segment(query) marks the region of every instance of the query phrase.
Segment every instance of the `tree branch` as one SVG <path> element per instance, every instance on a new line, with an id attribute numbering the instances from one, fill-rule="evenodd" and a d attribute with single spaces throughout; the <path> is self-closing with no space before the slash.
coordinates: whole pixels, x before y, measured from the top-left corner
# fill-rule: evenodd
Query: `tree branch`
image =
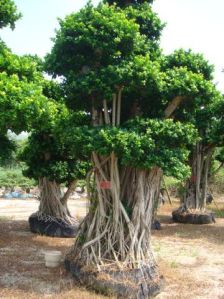
<path id="1" fill-rule="evenodd" d="M 70 182 L 67 190 L 61 200 L 61 203 L 64 204 L 66 203 L 71 193 L 74 189 L 76 185 L 77 181 L 78 180 L 73 180 L 75 181 Z"/>
<path id="2" fill-rule="evenodd" d="M 212 174 L 213 176 L 217 174 L 222 167 L 224 166 L 224 162 L 221 162 L 218 168 L 215 170 L 214 171 Z"/>
<path id="3" fill-rule="evenodd" d="M 119 88 L 118 93 L 117 109 L 117 126 L 121 125 L 120 124 L 121 109 L 121 102 L 122 88 Z"/>
<path id="4" fill-rule="evenodd" d="M 113 96 L 113 100 L 112 113 L 112 126 L 115 126 L 116 122 L 116 95 L 114 92 Z"/>
<path id="5" fill-rule="evenodd" d="M 103 104 L 104 112 L 105 123 L 108 125 L 110 125 L 110 117 L 108 111 L 107 101 L 105 100 L 103 100 Z"/>
<path id="6" fill-rule="evenodd" d="M 177 108 L 181 103 L 182 101 L 186 99 L 186 97 L 184 96 L 176 96 L 168 105 L 164 112 L 165 116 L 166 119 L 171 117 L 172 114 Z"/>

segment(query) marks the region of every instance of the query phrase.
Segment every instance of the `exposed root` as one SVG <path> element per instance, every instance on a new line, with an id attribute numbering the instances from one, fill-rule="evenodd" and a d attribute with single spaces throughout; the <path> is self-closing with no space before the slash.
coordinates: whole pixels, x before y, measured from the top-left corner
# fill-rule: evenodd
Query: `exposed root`
<path id="1" fill-rule="evenodd" d="M 160 183 L 162 175 L 162 171 L 156 167 L 150 170 L 141 170 L 130 168 L 122 168 L 118 166 L 118 160 L 114 153 L 105 158 L 93 153 L 92 157 L 95 167 L 92 179 L 89 179 L 88 187 L 89 191 L 91 206 L 88 214 L 83 222 L 80 226 L 76 242 L 67 258 L 82 264 L 93 267 L 94 266 L 99 270 L 105 270 L 108 264 L 113 265 L 120 270 L 140 269 L 145 265 L 152 267 L 156 266 L 151 249 L 150 236 L 152 215 L 154 200 L 159 195 Z M 108 186 L 107 188 L 102 187 L 102 182 L 106 182 Z"/>

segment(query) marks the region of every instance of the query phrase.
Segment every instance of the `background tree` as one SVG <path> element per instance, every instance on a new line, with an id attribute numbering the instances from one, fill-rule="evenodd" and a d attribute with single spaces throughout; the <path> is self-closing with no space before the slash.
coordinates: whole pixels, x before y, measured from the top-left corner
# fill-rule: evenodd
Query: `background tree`
<path id="1" fill-rule="evenodd" d="M 8 137 L 7 133 L 9 129 L 19 134 L 21 131 L 28 130 L 32 127 L 38 126 L 39 124 L 36 118 L 41 121 L 45 118 L 45 114 L 50 113 L 51 108 L 48 104 L 42 92 L 41 82 L 43 78 L 36 61 L 32 57 L 26 56 L 21 57 L 14 54 L 11 51 L 1 39 L 0 42 L 0 132 L 2 148 L 3 149 L 0 154 L 0 160 L 3 160 L 6 156 L 6 152 L 9 157 L 14 147 Z M 9 25 L 14 29 L 15 22 L 20 16 L 13 1 L 5 0 L 0 2 L 0 28 Z"/>
<path id="2" fill-rule="evenodd" d="M 103 271 L 113 278 L 113 285 L 108 281 L 103 282 L 104 287 L 129 298 L 147 298 L 159 289 L 160 281 L 150 245 L 150 231 L 153 207 L 159 192 L 163 171 L 176 176 L 183 176 L 189 173 L 184 163 L 187 157 L 186 145 L 198 139 L 195 131 L 191 125 L 164 119 L 164 112 L 171 99 L 164 96 L 169 86 L 168 79 L 172 82 L 172 75 L 161 70 L 161 53 L 158 47 L 159 30 L 158 21 L 154 31 L 148 28 L 149 36 L 141 33 L 142 28 L 137 22 L 137 8 L 142 16 L 143 12 L 142 6 L 122 10 L 116 6 L 99 5 L 96 9 L 89 3 L 86 7 L 60 21 L 60 28 L 57 32 L 52 51 L 46 58 L 47 69 L 55 76 L 62 76 L 68 105 L 74 109 L 84 109 L 91 117 L 92 127 L 84 127 L 68 130 L 63 138 L 73 141 L 69 147 L 75 149 L 80 143 L 85 154 L 91 152 L 93 166 L 92 175 L 88 176 L 88 192 L 91 205 L 88 214 L 80 227 L 75 245 L 66 259 L 66 265 L 75 276 L 93 286 L 101 286 L 100 275 Z M 148 6 L 149 12 L 147 22 L 158 19 Z M 92 272 L 85 275 L 89 265 Z M 170 95 L 176 87 L 172 84 Z M 152 35 L 156 32 L 155 39 Z"/>
<path id="3" fill-rule="evenodd" d="M 23 174 L 38 181 L 40 193 L 39 199 L 40 203 L 38 211 L 30 216 L 29 220 L 31 231 L 51 236 L 64 237 L 73 237 L 77 230 L 77 220 L 70 213 L 67 205 L 67 201 L 71 193 L 74 189 L 78 179 L 84 179 L 90 166 L 88 161 L 88 157 L 80 155 L 78 149 L 71 151 L 65 139 L 63 139 L 61 134 L 67 127 L 84 124 L 88 121 L 88 116 L 82 113 L 69 114 L 68 110 L 61 104 L 55 103 L 58 111 L 49 119 L 45 119 L 40 128 L 33 130 L 28 140 L 28 143 L 20 157 L 26 163 L 27 167 Z M 61 189 L 61 185 L 67 186 L 67 190 L 64 194 Z M 52 91 L 52 86 L 57 87 L 56 83 L 48 82 L 51 86 Z M 53 95 L 53 91 L 49 92 L 49 85 L 47 93 Z"/>
<path id="4" fill-rule="evenodd" d="M 174 220 L 180 221 L 197 223 L 199 222 L 203 223 L 211 222 L 214 218 L 204 215 L 191 217 L 192 211 L 199 211 L 204 214 L 206 206 L 206 201 L 208 181 L 208 175 L 211 164 L 213 154 L 216 146 L 219 146 L 223 141 L 223 134 L 217 135 L 218 127 L 222 126 L 223 110 L 223 98 L 212 82 L 213 76 L 213 67 L 206 61 L 202 55 L 193 53 L 190 51 L 185 51 L 181 49 L 166 57 L 164 66 L 172 72 L 183 74 L 187 71 L 189 76 L 190 72 L 196 73 L 198 78 L 190 90 L 190 94 L 185 92 L 185 96 L 179 96 L 176 101 L 177 106 L 171 117 L 185 122 L 191 122 L 198 130 L 200 138 L 196 146 L 191 148 L 191 153 L 189 161 L 189 165 L 191 168 L 191 177 L 186 181 L 185 190 L 183 197 L 183 204 L 179 210 L 173 212 Z M 176 76 L 175 80 L 179 77 Z"/>
<path id="5" fill-rule="evenodd" d="M 4 158 L 3 154 L 8 153 L 12 148 L 12 144 L 7 138 L 7 132 L 9 129 L 16 133 L 26 130 L 33 133 L 29 139 L 30 143 L 25 150 L 23 156 L 28 165 L 27 174 L 31 177 L 39 180 L 40 194 L 40 205 L 37 217 L 42 217 L 42 227 L 37 228 L 45 233 L 46 225 L 46 217 L 57 219 L 59 224 L 71 224 L 71 218 L 67 206 L 67 199 L 76 178 L 85 176 L 85 171 L 87 164 L 76 159 L 74 164 L 74 156 L 68 154 L 66 150 L 66 146 L 62 141 L 61 146 L 54 134 L 57 118 L 67 119 L 69 114 L 66 108 L 60 103 L 62 95 L 61 90 L 57 84 L 52 81 L 45 80 L 43 76 L 43 65 L 41 60 L 36 56 L 26 55 L 21 57 L 13 54 L 1 40 L 0 45 L 0 132 L 1 138 L 7 148 L 0 152 L 2 159 Z M 14 23 L 20 16 L 17 12 L 13 1 L 1 1 L 0 5 L 2 16 L 0 13 L 0 27 L 9 25 L 14 28 Z M 66 236 L 72 231 L 66 226 L 66 231 L 62 232 L 57 226 L 52 233 Z M 63 182 L 68 184 L 68 192 L 62 197 L 59 185 Z M 76 118 L 82 119 L 77 114 Z M 58 104 L 55 99 L 60 102 Z M 48 227 L 52 231 L 52 227 Z"/>
<path id="6" fill-rule="evenodd" d="M 224 148 L 222 147 L 223 148 L 219 148 L 219 150 L 216 154 L 215 156 L 215 160 L 219 162 L 219 163 L 218 167 L 214 168 L 211 174 L 211 176 L 213 176 L 219 172 L 222 167 L 223 169 L 224 163 Z"/>

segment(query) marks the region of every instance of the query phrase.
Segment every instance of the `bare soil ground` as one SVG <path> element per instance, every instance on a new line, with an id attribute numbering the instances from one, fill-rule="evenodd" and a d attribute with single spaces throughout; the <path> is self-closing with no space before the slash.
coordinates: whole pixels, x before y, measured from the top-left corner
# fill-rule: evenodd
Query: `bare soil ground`
<path id="1" fill-rule="evenodd" d="M 40 236 L 30 233 L 27 221 L 29 215 L 37 210 L 38 200 L 6 200 L 0 199 L 0 299 L 25 298 L 33 299 L 46 298 L 63 299 L 67 298 L 84 299 L 100 299 L 107 298 L 80 287 L 64 269 L 63 264 L 58 268 L 50 269 L 45 267 L 43 251 L 50 249 L 61 250 L 64 256 L 74 242 L 74 239 L 53 238 Z M 165 287 L 163 292 L 158 295 L 156 299 L 186 299 L 190 298 L 199 299 L 224 299 L 224 218 L 217 218 L 216 224 L 204 225 L 186 225 L 173 223 L 170 216 L 172 209 L 179 204 L 175 202 L 173 207 L 167 204 L 160 208 L 159 217 L 162 223 L 162 230 L 153 232 L 152 241 L 155 254 L 161 273 L 165 278 Z M 83 217 L 88 209 L 85 200 L 70 200 L 69 205 L 74 216 Z M 224 209 L 224 198 L 217 200 L 220 209 Z"/>

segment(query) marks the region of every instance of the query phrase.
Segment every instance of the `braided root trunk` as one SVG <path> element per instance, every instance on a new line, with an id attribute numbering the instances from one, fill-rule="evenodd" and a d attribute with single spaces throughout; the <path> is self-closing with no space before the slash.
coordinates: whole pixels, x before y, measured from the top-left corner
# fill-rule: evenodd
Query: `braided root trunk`
<path id="1" fill-rule="evenodd" d="M 116 294 L 120 292 L 114 286 L 114 284 L 124 283 L 123 279 L 119 275 L 123 273 L 128 281 L 133 284 L 130 288 L 135 295 L 133 298 L 147 298 L 152 291 L 148 283 L 159 279 L 157 268 L 152 252 L 150 239 L 151 224 L 154 201 L 159 193 L 162 171 L 156 167 L 150 170 L 142 170 L 126 167 L 119 167 L 117 158 L 113 153 L 108 157 L 105 158 L 93 153 L 92 157 L 95 167 L 92 180 L 89 184 L 90 208 L 88 215 L 80 226 L 76 241 L 66 260 L 67 266 L 71 271 L 79 273 L 76 277 L 82 277 L 81 273 L 84 269 L 94 271 L 98 273 L 107 273 L 114 281 L 113 288 Z M 143 287 L 146 282 L 145 297 L 136 297 Z M 95 279 L 93 284 L 97 284 Z"/>
<path id="2" fill-rule="evenodd" d="M 39 216 L 46 217 L 51 218 L 63 220 L 65 223 L 69 224 L 73 224 L 74 222 L 68 209 L 67 202 L 68 197 L 66 193 L 66 199 L 65 201 L 61 191 L 60 185 L 58 184 L 54 181 L 50 181 L 45 177 L 40 179 L 39 178 L 40 199 L 40 203 L 38 212 Z"/>

